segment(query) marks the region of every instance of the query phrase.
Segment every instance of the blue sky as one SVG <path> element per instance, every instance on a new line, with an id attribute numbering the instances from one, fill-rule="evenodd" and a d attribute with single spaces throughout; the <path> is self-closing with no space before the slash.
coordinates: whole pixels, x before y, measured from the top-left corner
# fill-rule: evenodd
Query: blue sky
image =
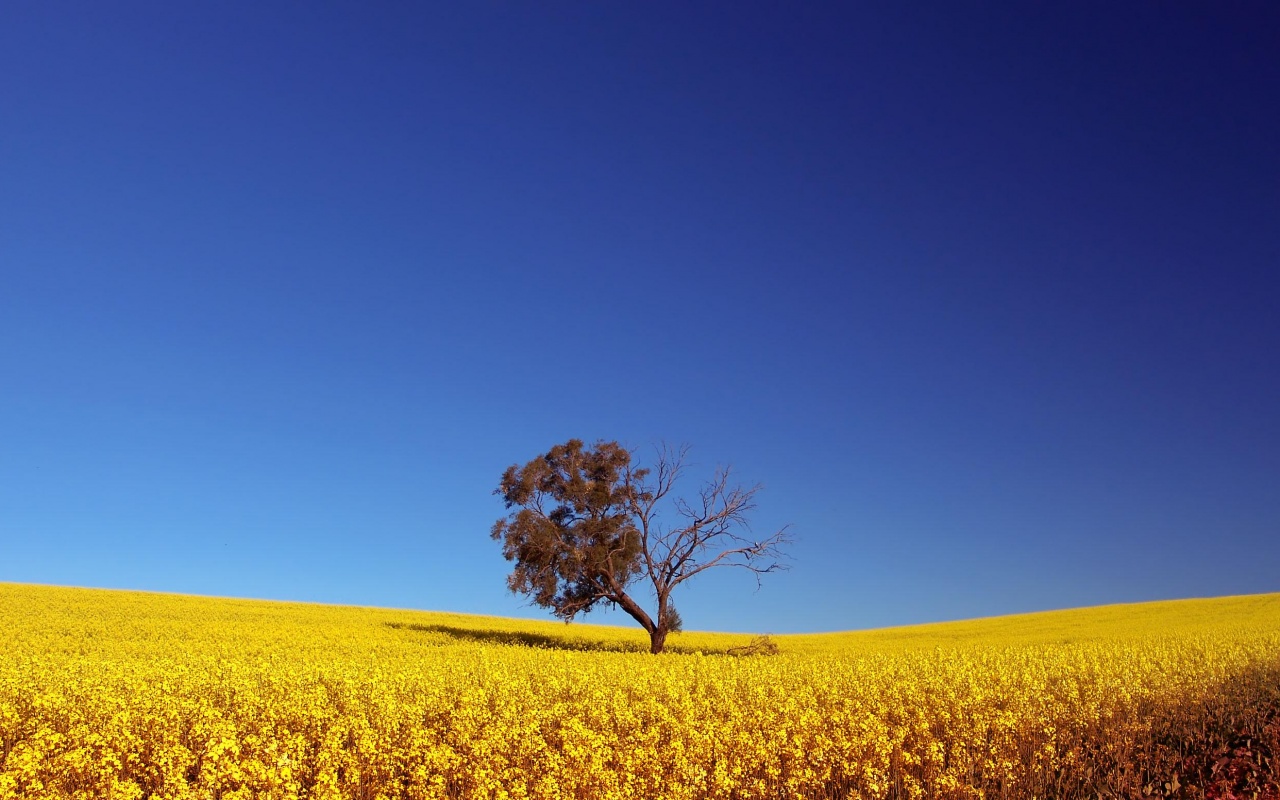
<path id="1" fill-rule="evenodd" d="M 1280 14 L 1269 4 L 974 4 L 815 6 L 732 4 L 205 4 L 7 3 L 0 25 L 0 580 L 536 616 L 504 587 L 508 566 L 487 531 L 504 510 L 492 492 L 503 469 L 569 438 L 623 440 L 643 454 L 654 439 L 691 443 L 697 473 L 731 462 L 746 483 L 762 482 L 756 527 L 793 526 L 792 569 L 757 588 L 747 574 L 708 573 L 677 599 L 688 628 L 779 632 L 846 629 L 1138 600 L 1280 591 L 1280 110 Z M 628 622 L 608 612 L 585 621 Z"/>

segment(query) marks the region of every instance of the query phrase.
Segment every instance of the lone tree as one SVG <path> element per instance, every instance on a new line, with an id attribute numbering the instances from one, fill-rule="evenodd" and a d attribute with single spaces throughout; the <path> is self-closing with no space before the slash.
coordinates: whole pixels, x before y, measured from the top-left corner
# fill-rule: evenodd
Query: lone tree
<path id="1" fill-rule="evenodd" d="M 682 621 L 670 597 L 674 588 L 712 567 L 739 567 L 759 576 L 785 568 L 780 559 L 791 540 L 785 527 L 763 538 L 752 537 L 747 518 L 761 485 L 745 487 L 731 483 L 729 467 L 718 468 L 693 501 L 670 496 L 684 470 L 688 447 L 659 446 L 654 466 L 638 467 L 630 453 L 616 442 L 598 442 L 590 448 L 574 438 L 522 466 L 512 465 L 504 473 L 495 494 L 501 495 L 510 514 L 493 525 L 492 538 L 502 541 L 505 558 L 516 563 L 507 585 L 567 621 L 605 601 L 622 609 L 649 633 L 651 653 L 662 653 L 668 633 L 681 631 Z M 651 616 L 629 592 L 634 583 L 647 581 L 652 587 L 657 612 Z M 678 521 L 669 527 L 657 523 L 659 506 L 670 507 Z"/>

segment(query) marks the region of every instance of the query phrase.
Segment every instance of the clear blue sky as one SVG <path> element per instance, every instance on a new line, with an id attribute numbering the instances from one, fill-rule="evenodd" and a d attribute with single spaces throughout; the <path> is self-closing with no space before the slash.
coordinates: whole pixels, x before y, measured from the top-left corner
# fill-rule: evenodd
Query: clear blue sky
<path id="1" fill-rule="evenodd" d="M 702 471 L 731 462 L 746 482 L 763 482 L 757 526 L 794 526 L 793 568 L 757 590 L 747 574 L 709 574 L 677 599 L 689 628 L 785 632 L 878 626 L 1102 603 L 1280 591 L 1280 11 L 1271 3 L 859 4 L 840 10 L 782 4 L 15 3 L 0 8 L 0 580 L 538 616 L 504 588 L 508 566 L 487 531 L 504 509 L 491 493 L 503 469 L 569 438 L 689 442 Z"/>

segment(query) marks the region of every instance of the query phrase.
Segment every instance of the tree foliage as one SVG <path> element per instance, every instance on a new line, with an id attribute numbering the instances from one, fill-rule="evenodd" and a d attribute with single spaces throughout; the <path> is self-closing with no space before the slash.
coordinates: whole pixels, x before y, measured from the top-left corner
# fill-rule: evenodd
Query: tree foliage
<path id="1" fill-rule="evenodd" d="M 730 467 L 718 468 L 692 501 L 672 494 L 684 472 L 688 448 L 660 446 L 653 467 L 640 466 L 621 444 L 601 441 L 589 447 L 574 438 L 521 466 L 512 464 L 504 473 L 495 494 L 501 495 L 510 514 L 494 524 L 491 537 L 502 542 L 504 556 L 515 564 L 507 585 L 567 622 L 604 602 L 618 606 L 649 632 L 652 653 L 662 652 L 668 634 L 680 630 L 683 624 L 670 595 L 678 585 L 714 566 L 748 569 L 755 577 L 784 568 L 781 559 L 790 539 L 785 527 L 763 538 L 752 537 L 748 517 L 761 486 L 745 487 L 732 483 Z M 656 606 L 651 616 L 629 591 L 636 582 L 649 583 Z M 665 505 L 679 521 L 667 527 L 657 519 Z"/>

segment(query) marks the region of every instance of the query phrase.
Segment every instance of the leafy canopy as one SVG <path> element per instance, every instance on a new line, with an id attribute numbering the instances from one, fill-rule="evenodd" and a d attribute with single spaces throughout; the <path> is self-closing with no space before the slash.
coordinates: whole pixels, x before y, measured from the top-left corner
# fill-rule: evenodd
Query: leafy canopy
<path id="1" fill-rule="evenodd" d="M 612 591 L 620 591 L 641 573 L 641 535 L 630 512 L 643 493 L 634 483 L 647 475 L 647 470 L 630 470 L 631 454 L 615 442 L 601 443 L 591 450 L 584 447 L 582 440 L 572 439 L 521 467 L 513 465 L 504 472 L 498 490 L 508 508 L 519 507 L 519 511 L 493 525 L 492 538 L 503 541 L 503 555 L 516 565 L 507 582 L 513 592 L 529 595 L 539 606 L 551 608 L 556 616 L 566 620 L 586 611 Z"/>

